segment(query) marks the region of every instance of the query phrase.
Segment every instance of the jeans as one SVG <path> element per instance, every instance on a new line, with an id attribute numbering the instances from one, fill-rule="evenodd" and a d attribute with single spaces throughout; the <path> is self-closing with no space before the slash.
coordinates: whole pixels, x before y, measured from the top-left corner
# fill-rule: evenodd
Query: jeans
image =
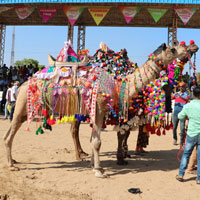
<path id="1" fill-rule="evenodd" d="M 173 113 L 173 139 L 177 141 L 177 129 L 179 121 L 178 116 L 179 115 L 174 115 Z M 185 119 L 181 120 L 180 121 L 180 129 L 181 133 L 180 137 L 181 136 L 180 142 L 181 146 L 183 144 L 185 129 Z"/>
<path id="2" fill-rule="evenodd" d="M 13 101 L 11 102 L 12 104 L 10 115 L 10 119 L 12 122 L 14 110 L 15 106 L 15 102 L 17 101 Z"/>
<path id="3" fill-rule="evenodd" d="M 200 181 L 200 133 L 199 135 L 192 137 L 191 137 L 187 135 L 187 139 L 183 155 L 181 161 L 179 171 L 179 176 L 184 176 L 185 172 L 185 170 L 187 167 L 189 160 L 190 157 L 195 146 L 197 146 L 197 180 Z"/>

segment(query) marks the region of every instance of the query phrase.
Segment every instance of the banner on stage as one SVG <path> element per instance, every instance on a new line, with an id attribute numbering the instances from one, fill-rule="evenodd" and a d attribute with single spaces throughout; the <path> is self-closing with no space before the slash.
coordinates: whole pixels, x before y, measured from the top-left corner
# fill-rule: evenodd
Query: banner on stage
<path id="1" fill-rule="evenodd" d="M 82 12 L 83 12 L 84 8 L 85 7 L 76 7 L 72 6 L 74 7 L 68 6 L 64 6 L 66 7 L 63 7 L 64 12 L 68 19 L 71 25 L 73 26 L 79 17 Z"/>
<path id="2" fill-rule="evenodd" d="M 110 7 L 92 7 L 88 8 L 88 9 L 94 20 L 97 25 L 99 25 L 105 16 L 106 16 L 110 9 Z"/>
<path id="3" fill-rule="evenodd" d="M 167 11 L 167 9 L 163 9 L 151 8 L 147 8 L 148 12 L 149 12 L 156 23 L 160 20 L 160 19 Z"/>
<path id="4" fill-rule="evenodd" d="M 14 8 L 20 20 L 22 20 L 26 18 L 31 15 L 32 12 L 34 11 L 35 7 L 31 7 L 29 6 L 27 7 L 16 7 Z"/>
<path id="5" fill-rule="evenodd" d="M 141 9 L 140 7 L 126 6 L 119 6 L 120 9 L 124 17 L 127 24 L 130 23 L 130 22 L 136 15 L 140 10 Z"/>
<path id="6" fill-rule="evenodd" d="M 177 14 L 180 18 L 184 24 L 185 25 L 186 25 L 192 16 L 196 11 L 197 10 L 199 9 L 197 8 L 174 8 L 174 10 L 175 10 Z"/>
<path id="7" fill-rule="evenodd" d="M 45 23 L 57 12 L 58 8 L 52 8 L 54 7 L 48 8 L 44 8 L 40 7 L 42 8 L 38 8 L 38 10 L 40 14 L 43 19 L 43 20 Z"/>
<path id="8" fill-rule="evenodd" d="M 0 14 L 3 12 L 8 10 L 12 8 L 10 7 L 0 7 Z"/>

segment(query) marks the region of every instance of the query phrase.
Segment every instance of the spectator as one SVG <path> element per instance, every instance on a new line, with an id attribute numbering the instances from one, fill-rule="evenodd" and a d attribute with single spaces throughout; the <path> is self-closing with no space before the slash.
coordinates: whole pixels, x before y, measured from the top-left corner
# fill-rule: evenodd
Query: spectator
<path id="1" fill-rule="evenodd" d="M 8 88 L 6 94 L 6 100 L 4 114 L 5 112 L 4 119 L 4 120 L 8 119 L 8 109 L 7 108 L 10 103 L 11 105 L 11 90 L 12 84 L 10 84 L 12 83 L 8 84 Z"/>
<path id="2" fill-rule="evenodd" d="M 194 93 L 195 99 L 183 107 L 182 111 L 178 114 L 178 118 L 181 120 L 186 118 L 184 117 L 188 117 L 189 121 L 188 129 L 187 134 L 187 138 L 186 145 L 184 151 L 184 153 L 181 160 L 179 171 L 179 175 L 176 176 L 176 179 L 181 182 L 185 181 L 184 180 L 183 178 L 185 173 L 185 168 L 186 170 L 189 160 L 189 159 L 194 148 L 197 147 L 197 184 L 200 184 L 200 114 L 199 116 L 200 110 L 200 87 L 196 87 L 194 90 Z"/>
<path id="3" fill-rule="evenodd" d="M 15 65 L 14 68 L 12 70 L 12 81 L 16 81 L 18 78 L 18 70 Z"/>
<path id="4" fill-rule="evenodd" d="M 10 116 L 10 121 L 12 121 L 14 110 L 17 97 L 18 94 L 19 82 L 20 81 L 16 81 L 14 84 L 14 86 L 12 86 L 11 91 L 11 102 L 12 104 Z"/>
<path id="5" fill-rule="evenodd" d="M 177 129 L 179 121 L 178 117 L 179 111 L 180 113 L 183 108 L 183 107 L 189 100 L 189 94 L 186 90 L 186 86 L 184 82 L 179 83 L 180 91 L 176 93 L 175 94 L 173 98 L 175 99 L 175 102 L 173 116 L 173 140 L 174 138 L 173 144 L 176 145 L 177 145 Z M 180 140 L 180 147 L 182 147 L 184 140 L 185 123 L 185 119 L 181 119 L 180 122 L 181 139 Z"/>
<path id="6" fill-rule="evenodd" d="M 10 66 L 10 70 L 9 68 L 7 78 L 10 83 L 12 80 L 12 66 Z"/>

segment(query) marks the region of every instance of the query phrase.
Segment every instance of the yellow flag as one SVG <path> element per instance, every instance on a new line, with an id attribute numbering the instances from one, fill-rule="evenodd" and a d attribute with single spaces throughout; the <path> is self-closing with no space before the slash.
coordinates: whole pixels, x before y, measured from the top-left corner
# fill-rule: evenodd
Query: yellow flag
<path id="1" fill-rule="evenodd" d="M 87 9 L 89 10 L 89 11 L 97 25 L 99 25 L 110 9 L 109 7 L 91 7 Z"/>

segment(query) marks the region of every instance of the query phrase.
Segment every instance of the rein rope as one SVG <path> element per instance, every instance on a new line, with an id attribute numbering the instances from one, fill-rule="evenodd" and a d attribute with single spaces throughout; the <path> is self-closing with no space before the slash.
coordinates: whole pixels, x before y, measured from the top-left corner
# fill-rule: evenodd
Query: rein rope
<path id="1" fill-rule="evenodd" d="M 189 55 L 185 46 L 184 46 L 186 53 L 187 56 L 190 64 L 190 67 L 191 65 L 193 69 L 196 76 L 197 78 L 196 65 L 195 66 L 196 63 L 196 53 L 194 53 L 194 60 L 193 65 L 191 59 Z M 191 70 L 191 67 L 190 68 Z"/>

